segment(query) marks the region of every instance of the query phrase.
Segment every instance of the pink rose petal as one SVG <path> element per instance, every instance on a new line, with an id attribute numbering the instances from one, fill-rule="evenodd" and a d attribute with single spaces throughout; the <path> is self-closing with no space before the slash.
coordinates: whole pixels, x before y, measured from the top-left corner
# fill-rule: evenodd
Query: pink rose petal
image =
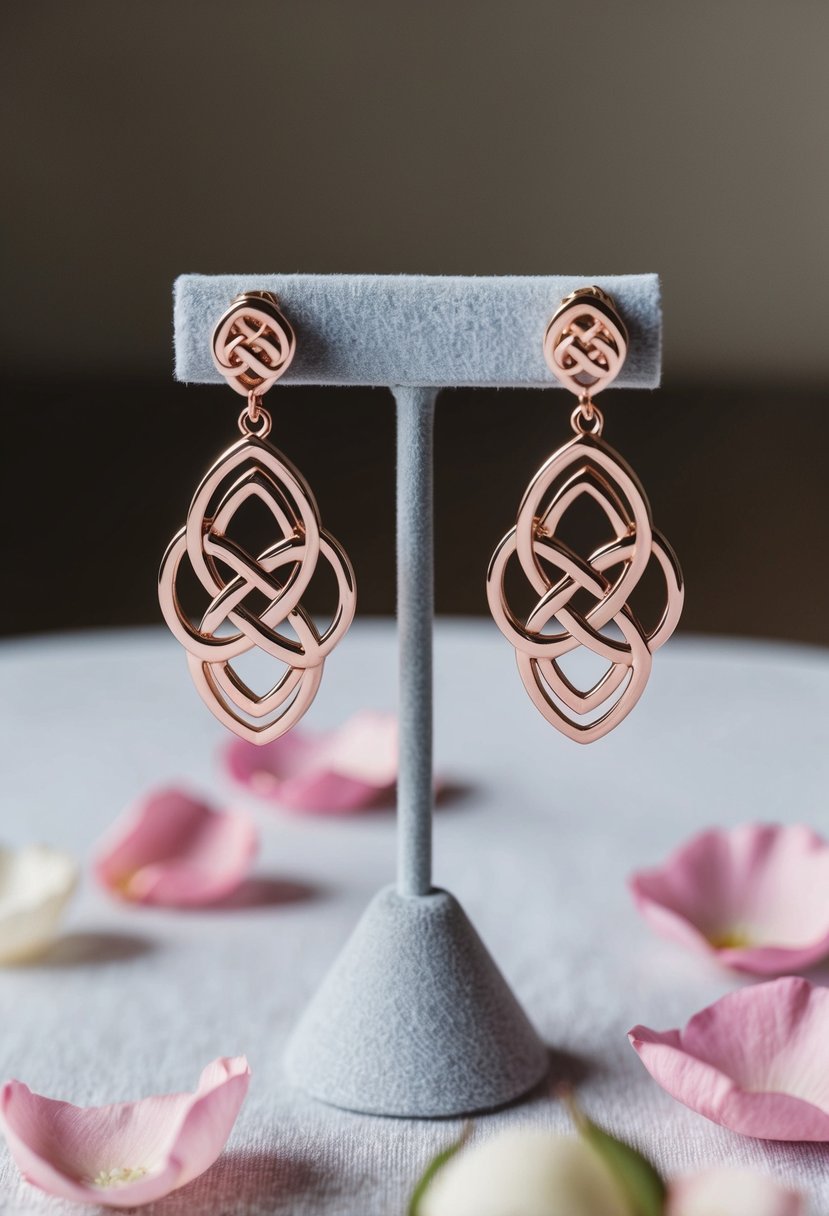
<path id="1" fill-rule="evenodd" d="M 695 1015 L 683 1030 L 655 1031 L 640 1025 L 629 1032 L 630 1041 L 654 1079 L 676 1099 L 713 1121 L 741 1134 L 766 1139 L 801 1141 L 829 1141 L 829 991 L 796 977 L 788 977 L 732 992 Z"/>
<path id="2" fill-rule="evenodd" d="M 715 1168 L 692 1176 L 672 1181 L 665 1216 L 720 1216 L 727 1212 L 729 1216 L 801 1216 L 805 1211 L 805 1201 L 803 1196 L 786 1188 L 767 1176 L 735 1169 Z"/>
<path id="3" fill-rule="evenodd" d="M 186 907 L 212 903 L 232 893 L 248 875 L 258 844 L 255 827 L 247 816 L 237 812 L 217 811 L 177 788 L 157 791 L 140 800 L 116 825 L 100 849 L 94 863 L 95 875 L 110 891 L 129 901 L 147 904 Z"/>
<path id="4" fill-rule="evenodd" d="M 248 1090 L 250 1071 L 245 1057 L 216 1060 L 203 1070 L 196 1092 L 166 1095 L 102 1107 L 81 1108 L 32 1093 L 27 1086 L 13 1079 L 0 1090 L 0 1125 L 14 1159 L 25 1179 L 44 1192 L 78 1202 L 127 1208 L 151 1202 L 188 1183 L 209 1168 L 223 1150 Z"/>
<path id="5" fill-rule="evenodd" d="M 393 791 L 397 779 L 398 747 L 397 719 L 393 714 L 364 711 L 355 715 L 337 729 L 322 735 L 312 735 L 295 730 L 260 747 L 243 740 L 234 740 L 223 749 L 222 760 L 231 777 L 255 794 L 293 810 L 326 813 L 340 813 L 363 809 L 376 802 L 381 794 Z"/>
<path id="6" fill-rule="evenodd" d="M 805 969 L 829 954 L 829 845 L 805 826 L 745 825 L 729 831 L 708 830 L 682 846 L 660 867 L 633 874 L 630 885 L 639 910 L 656 931 L 738 970 L 766 976 Z"/>

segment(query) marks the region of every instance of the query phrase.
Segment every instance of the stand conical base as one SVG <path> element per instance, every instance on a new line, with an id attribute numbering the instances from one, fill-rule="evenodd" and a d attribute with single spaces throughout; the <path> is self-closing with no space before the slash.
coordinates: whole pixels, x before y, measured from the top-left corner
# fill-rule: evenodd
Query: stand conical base
<path id="1" fill-rule="evenodd" d="M 458 1115 L 500 1106 L 530 1090 L 546 1074 L 549 1055 L 456 899 L 440 889 L 424 897 L 403 897 L 391 886 L 376 895 L 300 1022 L 288 1046 L 286 1065 L 290 1079 L 321 1100 L 344 1109 L 382 1115 L 425 1117 Z"/>

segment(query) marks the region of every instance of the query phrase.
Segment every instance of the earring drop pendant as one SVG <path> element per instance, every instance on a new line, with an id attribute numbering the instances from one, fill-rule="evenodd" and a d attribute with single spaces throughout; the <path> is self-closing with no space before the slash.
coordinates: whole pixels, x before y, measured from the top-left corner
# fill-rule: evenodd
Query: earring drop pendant
<path id="1" fill-rule="evenodd" d="M 523 497 L 515 524 L 494 551 L 487 577 L 487 597 L 495 623 L 514 647 L 520 676 L 534 704 L 548 721 L 573 740 L 586 744 L 604 735 L 621 722 L 641 696 L 650 674 L 652 654 L 670 637 L 678 622 L 684 598 L 683 578 L 671 546 L 653 526 L 649 504 L 637 477 L 619 455 L 601 437 L 604 419 L 591 397 L 619 375 L 627 349 L 627 331 L 608 294 L 591 286 L 568 295 L 549 323 L 544 336 L 544 355 L 554 375 L 579 398 L 570 420 L 576 436 L 554 453 L 537 472 Z M 608 525 L 606 537 L 584 557 L 562 540 L 562 520 L 586 497 L 599 507 Z M 664 580 L 664 607 L 657 624 L 648 629 L 635 613 L 629 599 L 654 558 Z M 561 658 L 583 647 L 605 663 L 604 673 L 591 687 L 580 688 L 563 672 Z M 511 610 L 504 579 L 514 557 L 534 597 L 531 610 L 520 616 Z"/>

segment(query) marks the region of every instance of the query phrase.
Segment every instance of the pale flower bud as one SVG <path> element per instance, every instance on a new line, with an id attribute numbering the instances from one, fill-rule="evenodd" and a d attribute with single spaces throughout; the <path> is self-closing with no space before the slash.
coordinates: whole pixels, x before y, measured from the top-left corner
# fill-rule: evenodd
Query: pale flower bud
<path id="1" fill-rule="evenodd" d="M 507 1130 L 461 1151 L 440 1170 L 429 1186 L 420 1204 L 418 1216 L 630 1216 L 630 1209 L 610 1172 L 596 1152 L 579 1138 L 524 1128 Z"/>

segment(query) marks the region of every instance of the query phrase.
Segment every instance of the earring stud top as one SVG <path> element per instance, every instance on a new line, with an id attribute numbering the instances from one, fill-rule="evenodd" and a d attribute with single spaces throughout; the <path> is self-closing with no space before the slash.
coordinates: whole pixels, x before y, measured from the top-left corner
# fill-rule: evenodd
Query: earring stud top
<path id="1" fill-rule="evenodd" d="M 543 349 L 546 362 L 557 379 L 581 400 L 589 402 L 593 395 L 607 387 L 616 377 L 623 366 L 628 346 L 627 330 L 611 296 L 596 285 L 576 289 L 565 297 L 549 322 L 544 335 Z"/>
<path id="2" fill-rule="evenodd" d="M 235 298 L 214 329 L 211 348 L 215 366 L 234 390 L 250 399 L 252 393 L 259 399 L 287 370 L 295 354 L 296 342 L 294 330 L 280 309 L 276 298 L 270 291 L 245 291 Z"/>

